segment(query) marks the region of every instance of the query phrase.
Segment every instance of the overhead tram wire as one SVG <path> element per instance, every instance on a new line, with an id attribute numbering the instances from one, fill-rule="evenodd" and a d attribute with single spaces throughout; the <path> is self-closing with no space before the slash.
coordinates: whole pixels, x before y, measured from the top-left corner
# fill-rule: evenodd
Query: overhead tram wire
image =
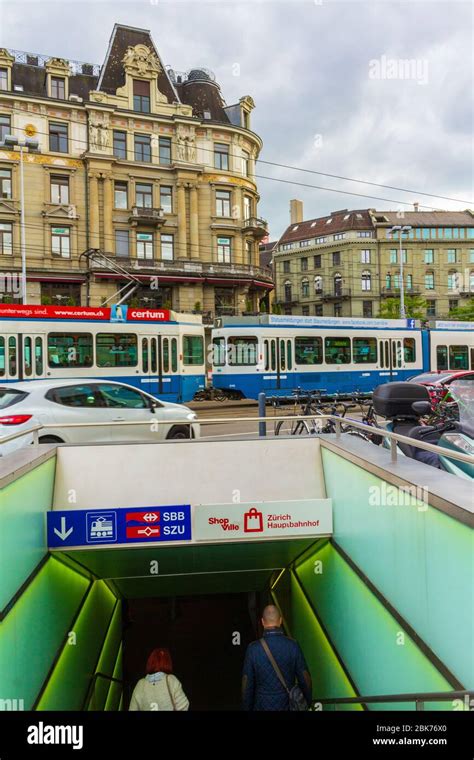
<path id="1" fill-rule="evenodd" d="M 474 201 L 454 198 L 440 195 L 382 184 L 364 180 L 350 178 L 300 167 L 295 167 L 258 158 L 255 162 L 292 170 L 315 174 L 362 184 L 367 184 L 378 187 L 397 190 L 415 195 L 423 195 L 459 203 L 465 203 L 469 205 L 474 205 Z M 252 175 L 263 179 L 298 185 L 305 187 L 344 194 L 356 197 L 361 197 L 393 203 L 407 205 L 412 205 L 412 201 L 405 201 L 381 198 L 377 196 L 355 193 L 322 186 L 308 185 L 294 181 L 260 175 Z M 422 208 L 431 209 L 435 211 L 446 211 L 446 209 L 441 209 L 423 204 L 418 204 Z M 88 123 L 72 119 L 68 119 L 67 123 L 74 123 L 86 127 Z M 88 147 L 90 142 L 75 138 L 73 142 L 84 145 Z M 243 157 L 229 152 L 228 156 L 241 161 Z M 199 150 L 210 153 L 215 152 L 210 148 L 199 147 Z M 195 162 L 185 162 L 196 167 L 202 168 L 202 164 Z M 48 137 L 50 134 L 39 130 L 35 133 Z M 24 115 L 24 110 L 13 108 L 12 110 Z M 172 145 L 178 145 L 177 141 L 169 138 Z M 126 152 L 134 155 L 134 151 L 126 149 Z M 154 133 L 150 137 L 157 137 L 161 136 Z M 159 166 L 159 164 L 151 164 L 151 166 Z M 79 156 L 76 160 L 82 160 Z"/>

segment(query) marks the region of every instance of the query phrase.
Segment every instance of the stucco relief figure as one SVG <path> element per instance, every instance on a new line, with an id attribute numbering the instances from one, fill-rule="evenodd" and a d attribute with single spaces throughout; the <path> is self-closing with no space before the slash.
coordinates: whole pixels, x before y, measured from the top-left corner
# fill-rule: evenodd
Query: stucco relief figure
<path id="1" fill-rule="evenodd" d="M 180 125 L 179 124 L 177 131 L 177 150 L 178 160 L 191 163 L 196 160 L 195 137 L 195 133 Z"/>
<path id="2" fill-rule="evenodd" d="M 179 161 L 186 161 L 186 131 L 184 127 L 178 125 L 177 132 L 177 157 Z"/>
<path id="3" fill-rule="evenodd" d="M 109 145 L 108 125 L 104 122 L 97 120 L 90 123 L 89 128 L 90 146 L 93 151 L 105 151 Z"/>

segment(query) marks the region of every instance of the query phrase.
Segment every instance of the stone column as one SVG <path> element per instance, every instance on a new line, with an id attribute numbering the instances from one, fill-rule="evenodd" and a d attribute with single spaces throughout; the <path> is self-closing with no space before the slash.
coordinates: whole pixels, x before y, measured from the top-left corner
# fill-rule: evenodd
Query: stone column
<path id="1" fill-rule="evenodd" d="M 111 175 L 105 175 L 104 178 L 103 213 L 104 225 L 104 252 L 115 252 L 115 247 L 113 221 L 113 192 Z"/>
<path id="2" fill-rule="evenodd" d="M 99 215 L 99 197 L 98 178 L 99 176 L 97 172 L 90 172 L 89 177 L 89 212 L 90 234 L 90 244 L 91 248 L 98 249 L 100 248 Z"/>
<path id="3" fill-rule="evenodd" d="M 186 201 L 185 186 L 183 182 L 177 182 L 177 207 L 178 225 L 177 258 L 187 258 L 187 246 L 186 223 Z"/>
<path id="4" fill-rule="evenodd" d="M 190 255 L 192 259 L 200 259 L 199 244 L 199 226 L 198 203 L 198 190 L 197 185 L 191 185 L 190 190 Z"/>

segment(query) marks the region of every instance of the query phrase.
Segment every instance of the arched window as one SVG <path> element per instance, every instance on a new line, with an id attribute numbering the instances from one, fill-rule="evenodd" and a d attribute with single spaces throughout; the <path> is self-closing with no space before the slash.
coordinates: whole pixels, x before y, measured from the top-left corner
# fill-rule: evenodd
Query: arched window
<path id="1" fill-rule="evenodd" d="M 309 282 L 308 278 L 304 278 L 301 282 L 301 296 L 304 297 L 308 297 L 309 295 Z"/>
<path id="2" fill-rule="evenodd" d="M 319 275 L 314 277 L 314 285 L 315 293 L 317 294 L 321 294 L 323 290 L 323 280 L 322 276 Z"/>
<path id="3" fill-rule="evenodd" d="M 362 291 L 370 291 L 371 289 L 371 274 L 369 270 L 364 270 L 361 275 L 361 285 Z"/>
<path id="4" fill-rule="evenodd" d="M 287 279 L 284 283 L 284 297 L 286 302 L 288 302 L 292 300 L 292 289 L 291 282 Z"/>
<path id="5" fill-rule="evenodd" d="M 342 276 L 339 272 L 334 275 L 334 295 L 338 296 L 342 296 Z"/>
<path id="6" fill-rule="evenodd" d="M 461 283 L 461 274 L 455 270 L 451 270 L 448 274 L 448 290 L 459 290 Z"/>
<path id="7" fill-rule="evenodd" d="M 390 273 L 387 273 L 386 275 L 385 282 L 385 286 L 387 290 L 390 290 L 392 286 L 392 277 Z"/>

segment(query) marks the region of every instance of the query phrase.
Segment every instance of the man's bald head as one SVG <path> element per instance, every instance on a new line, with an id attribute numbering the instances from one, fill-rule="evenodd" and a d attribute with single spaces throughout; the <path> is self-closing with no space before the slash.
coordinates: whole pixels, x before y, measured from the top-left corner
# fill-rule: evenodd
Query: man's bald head
<path id="1" fill-rule="evenodd" d="M 280 627 L 282 622 L 281 614 L 278 608 L 274 605 L 267 605 L 264 609 L 262 615 L 262 623 L 264 628 L 273 627 Z"/>

